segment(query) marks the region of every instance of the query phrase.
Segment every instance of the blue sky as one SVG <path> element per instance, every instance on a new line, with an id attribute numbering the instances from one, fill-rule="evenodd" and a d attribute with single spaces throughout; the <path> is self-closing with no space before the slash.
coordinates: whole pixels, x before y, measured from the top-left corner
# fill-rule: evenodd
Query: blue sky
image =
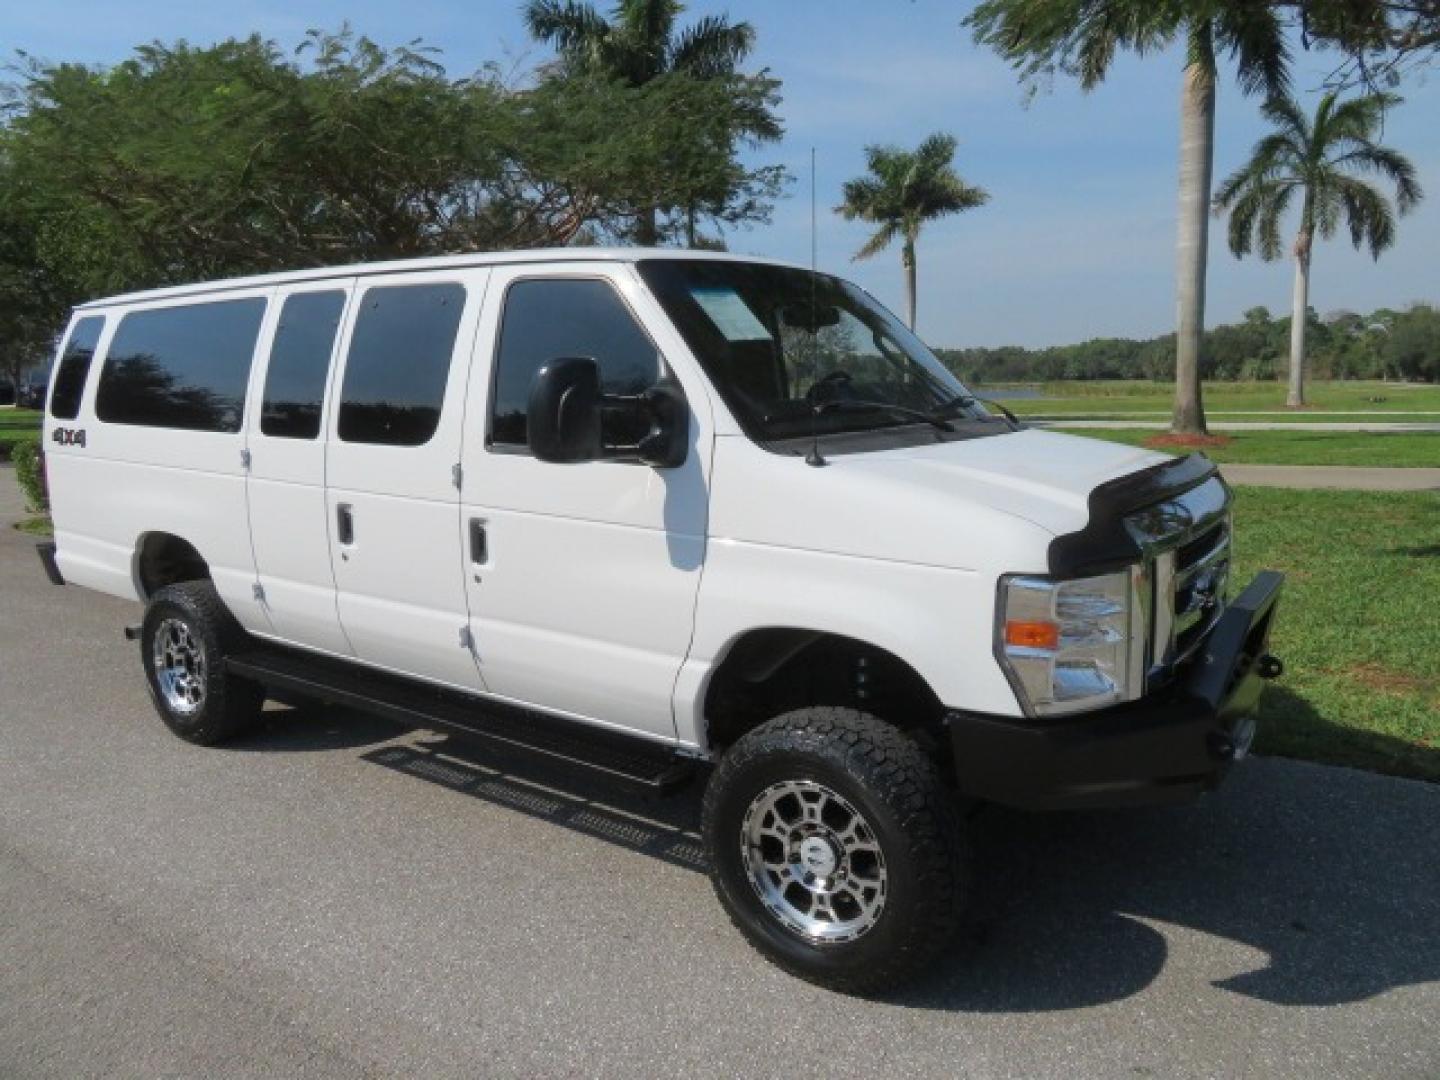
<path id="1" fill-rule="evenodd" d="M 934 130 L 952 131 L 961 141 L 956 163 L 965 178 L 991 191 L 989 206 L 932 225 L 920 242 L 920 333 L 935 345 L 1053 344 L 1100 336 L 1147 336 L 1173 328 L 1173 249 L 1180 58 L 1174 53 L 1120 61 L 1105 85 L 1087 95 L 1065 80 L 1028 102 L 1006 65 L 973 45 L 958 23 L 972 5 L 954 0 L 777 0 L 695 1 L 683 19 L 719 11 L 751 22 L 759 32 L 754 64 L 783 79 L 785 140 L 758 158 L 787 165 L 797 178 L 770 226 L 730 234 L 731 250 L 809 262 L 809 149 L 818 153 L 819 266 L 855 279 L 897 310 L 903 306 L 898 251 L 856 264 L 849 257 L 865 240 L 866 229 L 832 214 L 844 180 L 863 171 L 863 145 L 876 142 L 912 145 Z M 420 37 L 438 48 L 451 75 L 467 74 L 489 60 L 532 66 L 548 54 L 526 39 L 516 0 L 279 3 L 238 0 L 224 4 L 156 0 L 143 4 L 74 0 L 51 4 L 0 0 L 0 50 L 18 48 L 45 59 L 107 63 L 122 59 L 139 41 L 182 38 L 198 43 L 257 31 L 289 46 L 310 27 L 337 28 L 342 21 L 388 45 Z M 1389 119 L 1385 138 L 1413 159 L 1431 199 L 1401 224 L 1399 244 L 1375 263 L 1340 237 L 1316 249 L 1311 302 L 1322 312 L 1440 300 L 1440 80 L 1438 67 L 1426 83 L 1406 86 L 1407 103 Z M 1255 304 L 1288 311 L 1291 266 L 1230 257 L 1219 221 L 1212 228 L 1208 322 L 1230 321 Z M 1216 181 L 1237 166 L 1262 130 L 1254 104 L 1228 82 L 1221 86 L 1217 130 Z M 1333 57 L 1300 55 L 1296 84 L 1309 104 Z"/>

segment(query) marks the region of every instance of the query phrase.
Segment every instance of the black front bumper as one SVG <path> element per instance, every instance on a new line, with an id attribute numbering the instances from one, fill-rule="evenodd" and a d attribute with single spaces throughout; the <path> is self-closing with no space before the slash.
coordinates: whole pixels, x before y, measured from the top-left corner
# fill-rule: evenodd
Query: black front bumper
<path id="1" fill-rule="evenodd" d="M 1200 649 L 1168 687 L 1138 701 L 1074 717 L 1049 720 L 1026 720 L 952 711 L 947 716 L 959 785 L 966 795 L 1026 809 L 1052 809 L 1184 802 L 1219 783 L 1231 763 L 1247 751 L 1254 734 L 1253 714 L 1265 680 L 1279 675 L 1280 665 L 1268 652 L 1270 630 L 1283 582 L 1282 574 L 1265 570 L 1227 608 Z"/>

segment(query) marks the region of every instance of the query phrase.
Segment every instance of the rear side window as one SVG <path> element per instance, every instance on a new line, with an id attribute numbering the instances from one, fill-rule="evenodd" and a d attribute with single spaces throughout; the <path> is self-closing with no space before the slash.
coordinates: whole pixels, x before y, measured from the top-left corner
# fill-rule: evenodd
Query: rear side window
<path id="1" fill-rule="evenodd" d="M 104 325 L 104 317 L 92 316 L 78 320 L 74 327 L 57 364 L 50 407 L 50 415 L 56 419 L 73 420 L 78 414 L 91 362 Z"/>
<path id="2" fill-rule="evenodd" d="M 261 430 L 266 436 L 314 440 L 320 432 L 323 395 L 335 338 L 344 307 L 345 295 L 341 290 L 294 294 L 285 299 L 271 349 L 262 402 Z"/>
<path id="3" fill-rule="evenodd" d="M 109 347 L 96 398 L 97 416 L 109 423 L 231 433 L 240 431 L 248 376 L 266 301 L 262 297 L 190 305 L 129 313 L 122 318 Z"/>
<path id="4" fill-rule="evenodd" d="M 342 389 L 337 431 L 341 441 L 416 447 L 429 441 L 438 425 L 465 296 L 464 287 L 455 283 L 371 288 L 364 295 L 350 345 Z"/>
<path id="5" fill-rule="evenodd" d="M 656 384 L 660 369 L 660 357 L 656 347 L 612 287 L 602 280 L 525 280 L 512 285 L 507 294 L 496 367 L 491 416 L 491 443 L 496 445 L 527 446 L 527 414 L 529 394 L 536 370 L 548 361 L 564 357 L 589 356 L 597 361 L 603 392 L 617 394 L 637 394 Z M 607 429 L 618 442 L 633 441 L 644 434 L 644 430 L 622 431 Z"/>

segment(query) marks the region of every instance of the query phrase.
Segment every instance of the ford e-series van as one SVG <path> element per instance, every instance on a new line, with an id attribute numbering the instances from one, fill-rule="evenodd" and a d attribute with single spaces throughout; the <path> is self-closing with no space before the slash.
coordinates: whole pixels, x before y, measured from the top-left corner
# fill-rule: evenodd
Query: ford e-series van
<path id="1" fill-rule="evenodd" d="M 145 602 L 140 656 L 158 713 L 179 737 L 209 744 L 241 732 L 269 694 L 311 696 L 560 758 L 659 790 L 705 775 L 703 830 L 718 898 L 752 944 L 787 969 L 833 988 L 866 992 L 894 983 L 942 952 L 967 898 L 962 800 L 1051 809 L 1185 800 L 1212 786 L 1249 745 L 1259 687 L 1281 669 L 1266 647 L 1281 583 L 1274 572 L 1230 589 L 1230 492 L 1210 462 L 1035 430 L 986 408 L 893 316 L 854 284 L 787 265 L 698 252 L 571 250 L 450 257 L 279 274 L 114 297 L 77 308 L 60 347 L 48 402 L 45 443 L 56 538 L 41 550 L 52 579 Z"/>

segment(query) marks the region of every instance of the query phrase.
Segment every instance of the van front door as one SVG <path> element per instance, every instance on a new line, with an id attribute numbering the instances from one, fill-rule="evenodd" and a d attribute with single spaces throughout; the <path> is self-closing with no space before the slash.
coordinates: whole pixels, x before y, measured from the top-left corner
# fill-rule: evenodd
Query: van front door
<path id="1" fill-rule="evenodd" d="M 539 365 L 559 357 L 584 356 L 596 359 L 606 393 L 636 394 L 670 373 L 662 349 L 681 349 L 656 306 L 626 264 L 574 263 L 495 269 L 491 282 L 467 411 L 463 503 L 471 623 L 481 671 L 493 695 L 669 740 L 677 736 L 671 695 L 689 645 L 705 544 L 711 435 L 709 401 L 694 379 L 685 388 L 691 408 L 689 453 L 682 466 L 662 470 L 631 463 L 546 464 L 528 452 L 526 411 L 532 379 Z"/>
<path id="2" fill-rule="evenodd" d="M 489 270 L 469 268 L 358 279 L 329 426 L 326 499 L 340 623 L 356 657 L 377 666 L 471 690 L 484 689 L 470 644 L 462 556 L 458 482 L 466 386 L 473 344 Z"/>

